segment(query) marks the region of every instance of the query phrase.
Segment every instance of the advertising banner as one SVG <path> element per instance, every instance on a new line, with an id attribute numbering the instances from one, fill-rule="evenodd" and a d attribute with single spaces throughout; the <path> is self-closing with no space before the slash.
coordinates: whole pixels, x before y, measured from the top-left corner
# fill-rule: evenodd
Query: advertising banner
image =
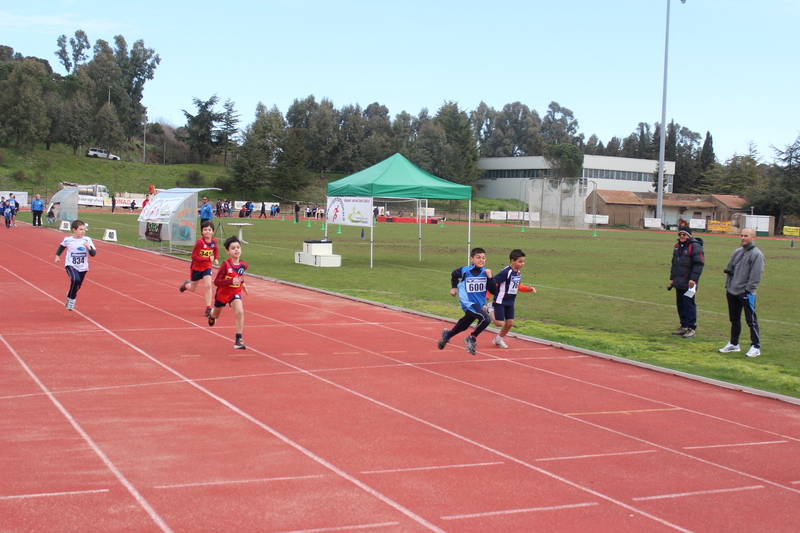
<path id="1" fill-rule="evenodd" d="M 706 221 L 703 219 L 690 219 L 689 224 L 690 228 L 695 229 L 705 229 L 706 227 Z"/>
<path id="2" fill-rule="evenodd" d="M 78 195 L 78 201 L 79 205 L 86 205 L 98 207 L 104 207 L 104 199 L 103 197 L 83 195 Z"/>
<path id="3" fill-rule="evenodd" d="M 326 222 L 331 224 L 366 227 L 372 227 L 373 223 L 373 197 L 344 197 L 336 196 L 334 197 L 327 197 Z"/>
<path id="4" fill-rule="evenodd" d="M 730 232 L 732 229 L 732 222 L 730 221 L 722 222 L 724 221 L 717 221 L 710 220 L 708 223 L 708 230 L 711 231 Z"/>
<path id="5" fill-rule="evenodd" d="M 661 228 L 661 219 L 655 218 L 645 218 L 644 221 L 644 227 L 649 228 Z"/>
<path id="6" fill-rule="evenodd" d="M 799 236 L 800 238 L 800 227 L 783 226 L 783 235 L 788 236 Z"/>
<path id="7" fill-rule="evenodd" d="M 608 224 L 609 220 L 609 215 L 602 215 L 584 214 L 584 223 L 589 224 Z"/>

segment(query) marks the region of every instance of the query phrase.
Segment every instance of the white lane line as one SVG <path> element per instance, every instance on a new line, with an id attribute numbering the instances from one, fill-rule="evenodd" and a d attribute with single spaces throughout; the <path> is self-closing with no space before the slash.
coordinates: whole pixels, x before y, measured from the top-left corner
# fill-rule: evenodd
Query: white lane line
<path id="1" fill-rule="evenodd" d="M 398 522 L 381 522 L 383 523 L 378 523 L 346 526 L 321 528 L 298 530 L 279 532 L 277 533 L 319 533 L 339 531 L 349 531 L 374 528 L 395 526 L 399 524 Z"/>
<path id="2" fill-rule="evenodd" d="M 650 453 L 654 453 L 660 450 L 643 450 L 641 451 L 622 452 L 599 454 L 592 454 L 573 456 L 553 457 L 536 459 L 536 461 L 546 461 L 567 460 L 589 458 L 616 456 Z"/>
<path id="3" fill-rule="evenodd" d="M 292 480 L 300 480 L 314 478 L 326 477 L 322 475 L 307 475 L 305 476 L 293 476 L 255 479 L 237 480 L 214 481 L 180 484 L 154 486 L 153 489 L 164 489 L 181 488 L 205 486 L 240 484 L 266 482 Z"/>
<path id="4" fill-rule="evenodd" d="M 729 444 L 710 445 L 698 446 L 684 447 L 682 448 L 688 450 L 695 449 L 702 449 L 717 448 L 732 447 L 753 446 L 774 444 L 787 443 L 789 442 L 785 440 L 779 441 L 772 441 L 756 442 Z"/>
<path id="5" fill-rule="evenodd" d="M 81 436 L 117 479 L 128 491 L 162 531 L 172 533 L 171 529 L 158 514 L 155 510 L 118 469 L 73 417 L 69 412 L 48 389 L 44 384 L 25 363 L 17 352 L 0 333 L 0 339 L 35 383 L 39 386 L 53 404 Z"/>
<path id="6" fill-rule="evenodd" d="M 643 501 L 663 499 L 686 497 L 698 495 L 713 494 L 733 492 L 762 489 L 766 487 L 762 485 L 756 485 L 754 486 L 740 487 L 736 488 L 711 490 L 670 494 L 653 496 L 631 498 L 635 501 Z"/>
<path id="7" fill-rule="evenodd" d="M 395 469 L 364 471 L 360 473 L 365 474 L 392 473 L 396 473 L 414 471 L 422 471 L 435 470 L 459 468 L 464 468 L 497 465 L 501 465 L 505 463 L 501 461 L 497 462 L 474 463 L 470 464 L 448 465 L 437 466 L 419 467 Z"/>
<path id="8" fill-rule="evenodd" d="M 22 499 L 35 498 L 48 497 L 63 496 L 78 495 L 100 493 L 107 493 L 111 491 L 108 489 L 99 489 L 93 490 L 74 491 L 66 492 L 44 493 L 20 495 L 0 496 L 0 500 L 7 500 Z"/>
<path id="9" fill-rule="evenodd" d="M 600 505 L 596 502 L 590 502 L 588 503 L 572 504 L 564 505 L 541 507 L 517 509 L 469 514 L 445 516 L 441 517 L 444 520 L 451 520 L 473 518 L 477 518 L 491 516 L 515 514 L 524 513 L 546 511 L 551 511 L 569 509 Z"/>

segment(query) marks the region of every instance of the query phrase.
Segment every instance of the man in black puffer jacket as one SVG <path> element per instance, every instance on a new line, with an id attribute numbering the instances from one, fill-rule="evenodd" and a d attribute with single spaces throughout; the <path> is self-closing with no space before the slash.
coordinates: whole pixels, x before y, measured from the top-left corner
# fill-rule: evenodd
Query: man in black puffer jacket
<path id="1" fill-rule="evenodd" d="M 701 239 L 693 237 L 690 226 L 682 226 L 678 233 L 678 243 L 674 246 L 670 279 L 668 290 L 676 289 L 676 297 L 677 309 L 680 320 L 680 327 L 671 334 L 681 335 L 685 338 L 693 338 L 696 334 L 696 324 L 697 314 L 696 301 L 694 296 L 704 265 L 703 243 Z"/>

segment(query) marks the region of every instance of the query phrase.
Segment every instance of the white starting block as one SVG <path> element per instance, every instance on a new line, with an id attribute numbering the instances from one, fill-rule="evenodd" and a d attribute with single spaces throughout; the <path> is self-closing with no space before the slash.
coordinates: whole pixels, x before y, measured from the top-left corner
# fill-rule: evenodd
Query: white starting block
<path id="1" fill-rule="evenodd" d="M 319 267 L 341 267 L 341 255 L 332 254 L 332 242 L 328 241 L 304 241 L 303 252 L 295 252 L 295 263 Z"/>

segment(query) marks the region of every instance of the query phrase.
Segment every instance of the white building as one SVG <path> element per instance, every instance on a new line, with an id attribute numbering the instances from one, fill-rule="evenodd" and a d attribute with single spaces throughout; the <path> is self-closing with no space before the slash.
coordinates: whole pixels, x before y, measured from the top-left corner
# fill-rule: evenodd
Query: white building
<path id="1" fill-rule="evenodd" d="M 659 161 L 618 157 L 585 155 L 582 174 L 583 181 L 579 187 L 585 196 L 592 190 L 616 190 L 638 192 L 656 192 L 653 184 Z M 516 157 L 504 157 L 482 158 L 478 161 L 478 167 L 485 172 L 483 177 L 477 180 L 478 196 L 502 199 L 519 199 L 525 183 L 532 179 L 552 177 L 551 170 L 543 156 L 520 156 Z M 665 162 L 665 172 L 664 176 L 665 192 L 671 193 L 675 168 L 675 162 Z"/>

